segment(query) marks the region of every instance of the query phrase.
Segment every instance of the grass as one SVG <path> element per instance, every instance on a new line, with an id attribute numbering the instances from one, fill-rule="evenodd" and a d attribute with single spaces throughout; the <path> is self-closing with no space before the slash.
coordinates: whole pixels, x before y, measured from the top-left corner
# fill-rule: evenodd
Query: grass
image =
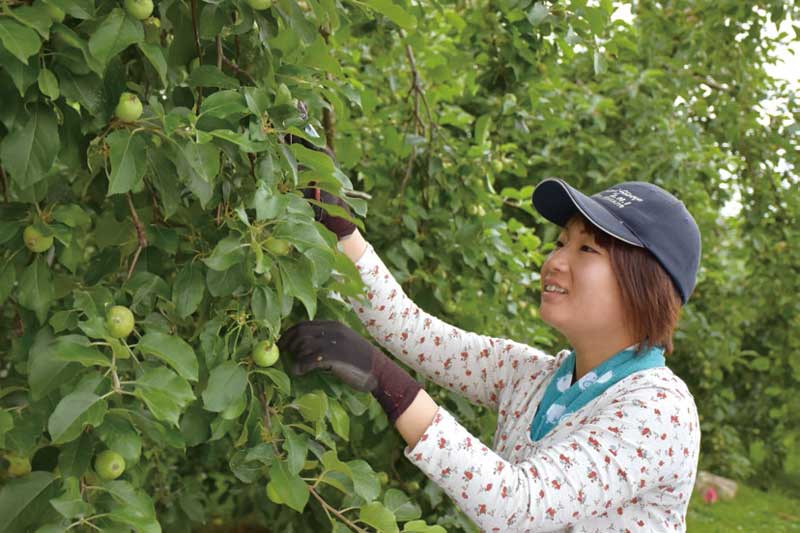
<path id="1" fill-rule="evenodd" d="M 720 500 L 713 504 L 706 504 L 700 495 L 695 493 L 690 503 L 687 520 L 687 532 L 692 533 L 709 533 L 737 531 L 756 533 L 800 532 L 800 489 L 800 474 L 796 474 L 781 481 L 777 488 L 766 492 L 740 484 L 735 499 L 728 501 Z"/>

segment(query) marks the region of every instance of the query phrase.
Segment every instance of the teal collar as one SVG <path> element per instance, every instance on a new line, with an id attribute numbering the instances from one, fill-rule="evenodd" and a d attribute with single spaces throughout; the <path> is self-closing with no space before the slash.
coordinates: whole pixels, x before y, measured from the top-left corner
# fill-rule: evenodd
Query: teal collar
<path id="1" fill-rule="evenodd" d="M 530 439 L 535 442 L 539 440 L 568 415 L 576 411 L 600 395 L 611 386 L 633 373 L 647 369 L 665 366 L 664 349 L 659 346 L 651 347 L 640 355 L 636 355 L 636 346 L 622 350 L 599 365 L 573 383 L 573 374 L 575 367 L 575 351 L 571 351 L 553 376 L 538 407 L 530 428 Z"/>

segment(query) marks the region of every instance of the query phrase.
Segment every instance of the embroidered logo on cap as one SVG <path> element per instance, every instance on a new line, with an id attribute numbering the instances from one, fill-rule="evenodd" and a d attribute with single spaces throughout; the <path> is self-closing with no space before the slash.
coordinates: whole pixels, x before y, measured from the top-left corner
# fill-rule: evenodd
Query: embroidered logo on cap
<path id="1" fill-rule="evenodd" d="M 605 200 L 619 208 L 623 208 L 636 202 L 643 202 L 644 200 L 629 191 L 628 189 L 610 189 L 602 192 L 595 195 L 594 198 Z"/>

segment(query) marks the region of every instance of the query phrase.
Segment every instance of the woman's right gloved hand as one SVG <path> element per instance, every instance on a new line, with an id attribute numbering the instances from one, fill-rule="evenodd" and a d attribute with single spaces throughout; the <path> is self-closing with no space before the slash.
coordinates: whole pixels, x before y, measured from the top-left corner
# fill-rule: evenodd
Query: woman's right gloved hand
<path id="1" fill-rule="evenodd" d="M 336 235 L 339 240 L 353 233 L 356 228 L 355 224 L 344 218 L 335 216 L 330 214 L 321 207 L 312 204 L 315 215 L 315 219 Z M 316 188 L 303 189 L 304 198 L 308 199 L 312 199 L 322 203 L 339 206 L 352 218 L 352 214 L 347 204 L 341 199 L 323 190 Z"/>

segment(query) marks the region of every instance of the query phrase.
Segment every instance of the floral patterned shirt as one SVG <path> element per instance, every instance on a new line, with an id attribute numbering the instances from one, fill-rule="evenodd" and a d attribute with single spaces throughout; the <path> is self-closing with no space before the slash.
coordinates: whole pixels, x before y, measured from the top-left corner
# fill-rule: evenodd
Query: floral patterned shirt
<path id="1" fill-rule="evenodd" d="M 432 422 L 413 449 L 406 446 L 403 454 L 444 490 L 483 532 L 625 532 L 686 531 L 685 518 L 696 475 L 700 441 L 700 429 L 695 403 L 684 382 L 665 367 L 645 370 L 628 376 L 565 419 L 537 443 L 529 438 L 530 423 L 552 375 L 569 352 L 565 350 L 553 356 L 519 342 L 467 332 L 425 313 L 408 298 L 370 244 L 356 265 L 367 287 L 367 303 L 350 300 L 358 316 L 379 344 L 417 371 L 442 386 L 498 413 L 496 433 L 491 448 L 476 439 L 440 405 Z"/>

